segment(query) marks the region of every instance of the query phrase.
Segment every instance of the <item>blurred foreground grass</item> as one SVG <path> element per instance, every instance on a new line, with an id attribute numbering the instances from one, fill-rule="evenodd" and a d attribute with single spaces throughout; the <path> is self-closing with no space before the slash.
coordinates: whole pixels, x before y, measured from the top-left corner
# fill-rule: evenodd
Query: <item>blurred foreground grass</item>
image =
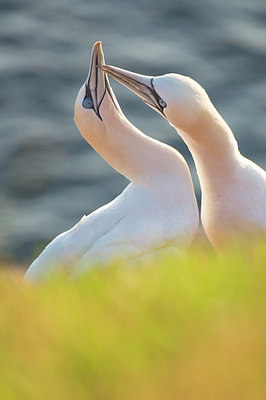
<path id="1" fill-rule="evenodd" d="M 5 400 L 80 399 L 180 399 L 185 400 L 234 399 L 266 399 L 266 349 L 265 345 L 266 305 L 266 243 L 256 243 L 243 255 L 238 251 L 228 250 L 222 259 L 203 247 L 194 248 L 184 259 L 177 261 L 173 255 L 167 254 L 133 268 L 126 266 L 114 266 L 107 269 L 93 269 L 86 276 L 71 282 L 59 277 L 53 279 L 45 284 L 31 287 L 22 282 L 22 274 L 20 270 L 1 268 L 0 274 L 0 398 Z"/>

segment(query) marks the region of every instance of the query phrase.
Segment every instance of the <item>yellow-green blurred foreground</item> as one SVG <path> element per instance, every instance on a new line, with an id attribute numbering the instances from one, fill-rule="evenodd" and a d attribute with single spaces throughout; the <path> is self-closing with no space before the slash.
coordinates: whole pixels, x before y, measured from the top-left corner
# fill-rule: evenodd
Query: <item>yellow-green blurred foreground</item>
<path id="1" fill-rule="evenodd" d="M 244 255 L 230 249 L 222 259 L 203 247 L 196 247 L 181 261 L 170 255 L 160 256 L 146 264 L 133 267 L 123 266 L 91 270 L 87 276 L 71 282 L 58 277 L 45 284 L 31 287 L 22 282 L 22 273 L 14 269 L 1 268 L 0 285 L 0 398 L 4 400 L 103 399 L 128 400 L 132 399 L 229 400 L 254 400 L 266 398 L 266 353 L 265 342 L 266 302 L 266 245 L 262 243 L 253 245 Z"/>

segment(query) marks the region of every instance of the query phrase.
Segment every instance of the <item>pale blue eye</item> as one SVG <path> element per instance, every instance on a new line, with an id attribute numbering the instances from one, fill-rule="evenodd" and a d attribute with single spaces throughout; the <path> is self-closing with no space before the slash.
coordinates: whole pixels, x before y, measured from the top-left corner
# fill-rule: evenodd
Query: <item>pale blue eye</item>
<path id="1" fill-rule="evenodd" d="M 93 107 L 93 103 L 92 99 L 87 97 L 87 98 L 84 99 L 82 104 L 85 109 L 91 109 Z"/>
<path id="2" fill-rule="evenodd" d="M 165 101 L 161 98 L 160 98 L 158 102 L 159 102 L 159 105 L 163 108 L 165 108 L 167 105 Z"/>

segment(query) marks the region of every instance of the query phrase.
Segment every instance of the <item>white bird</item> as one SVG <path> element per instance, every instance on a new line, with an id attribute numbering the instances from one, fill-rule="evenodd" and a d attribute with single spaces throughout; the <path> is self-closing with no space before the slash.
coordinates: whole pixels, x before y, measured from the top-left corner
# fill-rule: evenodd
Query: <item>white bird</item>
<path id="1" fill-rule="evenodd" d="M 253 162 L 240 154 L 236 140 L 231 130 L 212 104 L 205 90 L 196 82 L 188 77 L 173 73 L 156 77 L 140 75 L 123 69 L 111 66 L 102 66 L 101 69 L 120 82 L 136 94 L 174 126 L 189 148 L 194 159 L 202 190 L 202 200 L 201 215 L 202 223 L 208 238 L 216 249 L 223 248 L 224 244 L 233 239 L 238 243 L 244 243 L 251 234 L 258 235 L 266 233 L 266 172 Z"/>
<path id="2" fill-rule="evenodd" d="M 93 46 L 89 76 L 78 93 L 75 105 L 75 122 L 82 136 L 114 169 L 126 177 L 131 182 L 119 196 L 109 203 L 81 219 L 73 228 L 57 236 L 31 265 L 26 274 L 26 279 L 32 280 L 45 278 L 62 266 L 72 275 L 81 273 L 94 263 L 105 264 L 115 259 L 134 258 L 168 246 L 181 251 L 189 245 L 197 231 L 199 220 L 198 210 L 191 177 L 187 164 L 179 152 L 171 147 L 145 135 L 130 123 L 123 114 L 108 81 L 106 74 L 96 67 L 105 63 L 100 41 Z"/>

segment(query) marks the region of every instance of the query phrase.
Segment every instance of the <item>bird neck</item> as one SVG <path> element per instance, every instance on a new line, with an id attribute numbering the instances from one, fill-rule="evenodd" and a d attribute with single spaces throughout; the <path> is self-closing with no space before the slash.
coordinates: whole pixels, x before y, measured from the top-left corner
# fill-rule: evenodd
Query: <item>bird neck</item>
<path id="1" fill-rule="evenodd" d="M 211 106 L 198 122 L 187 131 L 178 131 L 188 146 L 193 156 L 200 181 L 202 189 L 203 190 L 219 191 L 229 177 L 233 174 L 238 162 L 239 155 L 240 155 L 236 141 L 232 131 L 213 106 Z"/>
<path id="2" fill-rule="evenodd" d="M 96 129 L 89 129 L 85 122 L 83 124 L 79 123 L 78 126 L 82 135 L 86 140 L 108 164 L 131 181 L 139 185 L 152 187 L 159 190 L 159 185 L 168 185 L 169 190 L 176 190 L 178 187 L 178 182 L 184 182 L 184 191 L 187 186 L 190 191 L 192 187 L 192 183 L 189 171 L 187 165 L 179 152 L 169 146 L 154 139 L 144 134 L 131 124 L 122 113 L 112 113 L 106 107 L 102 112 L 103 123 Z M 174 177 L 177 184 L 177 186 L 169 185 L 169 181 Z"/>

